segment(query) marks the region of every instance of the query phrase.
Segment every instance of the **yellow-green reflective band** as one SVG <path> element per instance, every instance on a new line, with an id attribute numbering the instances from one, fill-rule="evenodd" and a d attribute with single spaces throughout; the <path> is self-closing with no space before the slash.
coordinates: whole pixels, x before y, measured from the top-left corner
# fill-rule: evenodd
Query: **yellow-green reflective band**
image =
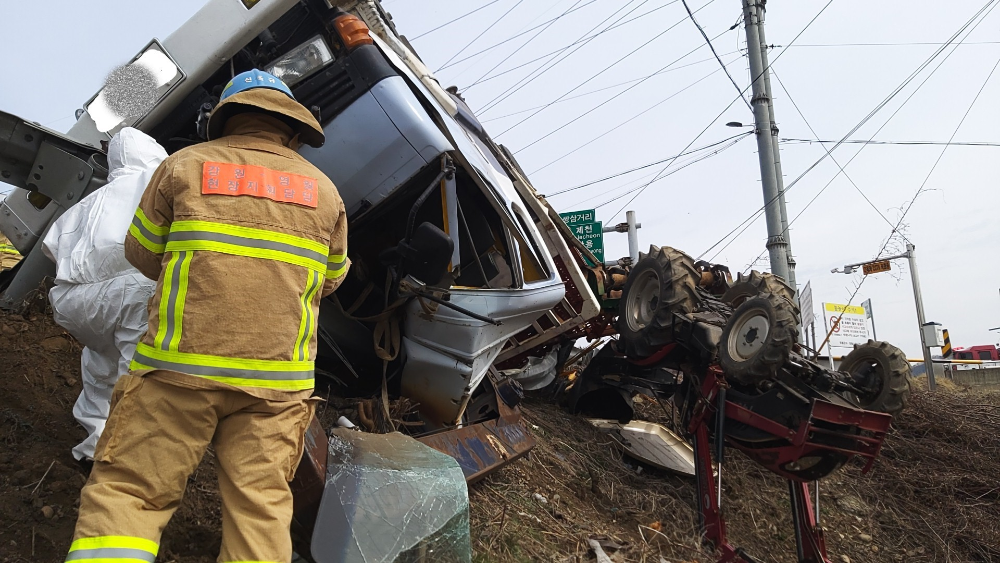
<path id="1" fill-rule="evenodd" d="M 158 254 L 162 254 L 165 250 L 165 244 L 161 244 L 154 242 L 147 238 L 139 228 L 135 224 L 131 224 L 127 232 L 132 235 L 141 245 L 151 252 Z"/>
<path id="2" fill-rule="evenodd" d="M 154 235 L 163 236 L 168 234 L 170 230 L 170 226 L 159 226 L 154 224 L 147 218 L 141 208 L 137 208 L 134 218 L 138 218 L 141 224 L 147 230 Z"/>
<path id="3" fill-rule="evenodd" d="M 227 243 L 204 240 L 172 241 L 165 246 L 167 251 L 209 251 L 238 256 L 265 259 L 283 262 L 306 268 L 313 271 L 322 272 L 325 267 L 321 262 L 281 251 L 271 250 Z"/>
<path id="4" fill-rule="evenodd" d="M 163 272 L 162 292 L 160 296 L 157 332 L 154 339 L 154 344 L 157 348 L 168 349 L 175 332 L 176 301 L 183 263 L 182 259 L 186 259 L 187 253 L 181 252 L 173 252 Z"/>
<path id="5" fill-rule="evenodd" d="M 177 290 L 173 293 L 175 297 L 175 301 L 172 308 L 173 315 L 172 322 L 172 326 L 167 329 L 173 329 L 173 332 L 167 340 L 169 350 L 177 351 L 180 343 L 183 323 L 183 314 L 188 286 L 190 265 L 192 257 L 192 254 L 188 252 L 182 252 L 180 261 L 181 265 L 178 277 L 175 280 Z"/>
<path id="6" fill-rule="evenodd" d="M 275 242 L 311 251 L 326 256 L 328 248 L 325 244 L 301 237 L 267 230 L 205 221 L 175 221 L 170 228 L 170 233 L 199 231 L 225 234 L 243 238 Z"/>
<path id="7" fill-rule="evenodd" d="M 106 561 L 115 563 L 134 562 L 154 563 L 158 549 L 158 543 L 142 538 L 123 536 L 100 536 L 102 537 L 82 538 L 72 542 L 66 561 L 74 561 L 78 563 L 89 562 L 102 562 Z"/>
<path id="8" fill-rule="evenodd" d="M 294 359 L 303 360 L 308 359 L 308 345 L 315 330 L 313 326 L 314 320 L 314 309 L 311 302 L 322 283 L 322 279 L 320 274 L 316 272 L 309 272 L 306 289 L 303 293 L 301 300 L 301 309 L 302 313 L 298 335 L 295 342 L 295 349 L 293 355 Z"/>
<path id="9" fill-rule="evenodd" d="M 346 263 L 343 263 L 339 269 L 334 270 L 328 269 L 325 273 L 325 278 L 330 279 L 335 279 L 345 274 L 348 268 Z"/>
<path id="10" fill-rule="evenodd" d="M 130 368 L 135 369 L 164 369 L 202 377 L 240 386 L 249 386 L 291 390 L 309 389 L 313 387 L 314 362 L 308 361 L 258 360 L 161 350 L 139 342 Z"/>

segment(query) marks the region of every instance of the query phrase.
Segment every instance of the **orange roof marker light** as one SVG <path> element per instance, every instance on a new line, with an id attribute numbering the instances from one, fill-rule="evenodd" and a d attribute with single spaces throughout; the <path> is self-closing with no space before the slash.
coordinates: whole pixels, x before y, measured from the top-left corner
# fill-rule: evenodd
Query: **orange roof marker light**
<path id="1" fill-rule="evenodd" d="M 347 50 L 352 50 L 357 47 L 363 45 L 372 45 L 373 41 L 369 34 L 369 29 L 365 23 L 357 17 L 351 14 L 345 14 L 337 17 L 334 21 L 334 26 L 337 32 L 340 36 Z"/>

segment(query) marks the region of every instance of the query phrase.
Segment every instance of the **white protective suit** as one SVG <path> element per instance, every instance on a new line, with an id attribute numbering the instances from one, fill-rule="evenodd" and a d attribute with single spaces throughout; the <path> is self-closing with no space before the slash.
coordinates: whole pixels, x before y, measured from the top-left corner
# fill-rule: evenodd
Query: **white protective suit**
<path id="1" fill-rule="evenodd" d="M 134 128 L 125 128 L 111 139 L 108 150 L 109 182 L 71 208 L 55 222 L 43 241 L 43 250 L 57 265 L 55 285 L 49 295 L 56 322 L 84 345 L 81 363 L 83 391 L 74 405 L 73 414 L 90 435 L 71 451 L 76 459 L 91 458 L 108 416 L 112 390 L 120 375 L 126 373 L 137 343 L 147 329 L 147 304 L 155 289 L 155 282 L 146 278 L 130 265 L 124 254 L 124 239 L 144 190 L 156 168 L 167 156 L 165 150 L 146 134 Z"/>

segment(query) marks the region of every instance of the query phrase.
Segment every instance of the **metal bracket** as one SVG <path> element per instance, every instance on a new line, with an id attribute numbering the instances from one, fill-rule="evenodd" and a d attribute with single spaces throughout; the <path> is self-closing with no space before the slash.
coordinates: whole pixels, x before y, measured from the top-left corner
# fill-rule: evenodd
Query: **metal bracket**
<path id="1" fill-rule="evenodd" d="M 94 172 L 93 167 L 85 161 L 43 140 L 26 181 L 29 190 L 33 189 L 47 196 L 57 205 L 64 208 L 70 207 L 82 198 Z"/>

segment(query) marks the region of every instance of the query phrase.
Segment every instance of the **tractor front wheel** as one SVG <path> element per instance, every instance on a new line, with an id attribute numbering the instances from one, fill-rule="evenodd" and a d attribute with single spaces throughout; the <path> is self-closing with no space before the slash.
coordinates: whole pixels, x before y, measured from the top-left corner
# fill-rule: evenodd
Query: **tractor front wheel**
<path id="1" fill-rule="evenodd" d="M 727 379 L 745 385 L 754 385 L 774 378 L 787 361 L 797 336 L 798 328 L 794 306 L 784 297 L 773 294 L 761 294 L 745 300 L 736 309 L 724 328 L 719 349 L 719 363 Z"/>
<path id="2" fill-rule="evenodd" d="M 910 380 L 912 373 L 904 353 L 898 348 L 886 342 L 870 340 L 866 343 L 858 345 L 843 359 L 839 369 L 852 375 L 856 385 L 862 388 L 866 393 L 856 397 L 859 406 L 865 409 L 889 414 L 895 416 L 901 412 L 908 403 L 911 391 Z"/>

